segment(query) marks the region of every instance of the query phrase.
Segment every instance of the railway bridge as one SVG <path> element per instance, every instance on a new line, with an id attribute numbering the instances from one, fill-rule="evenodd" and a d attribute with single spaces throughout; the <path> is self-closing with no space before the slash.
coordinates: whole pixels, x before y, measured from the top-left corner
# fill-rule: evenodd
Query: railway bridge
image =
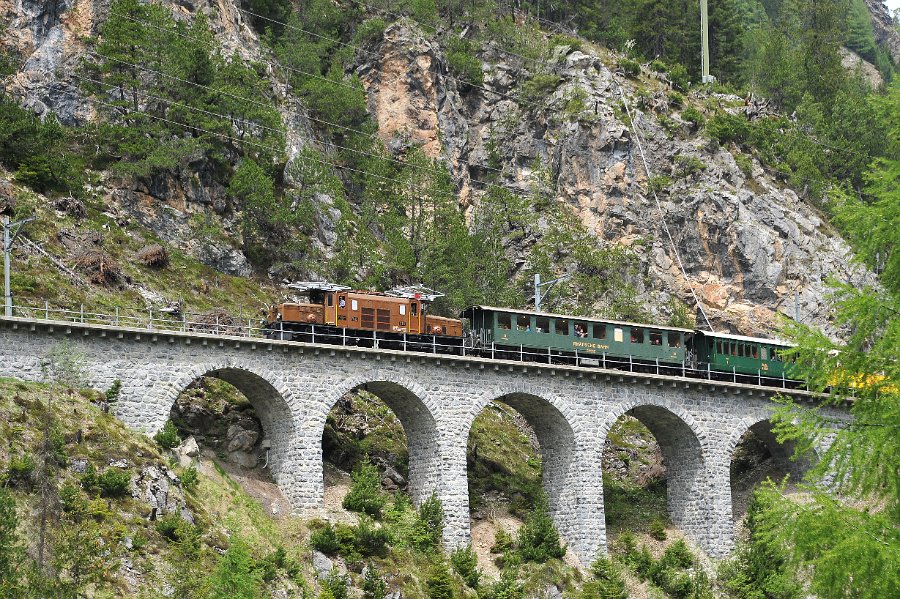
<path id="1" fill-rule="evenodd" d="M 649 428 L 659 442 L 667 472 L 668 509 L 673 523 L 712 555 L 724 555 L 734 547 L 730 471 L 732 453 L 744 433 L 752 429 L 766 440 L 775 459 L 787 460 L 790 450 L 776 444 L 768 423 L 775 389 L 745 384 L 563 365 L 531 363 L 321 344 L 287 342 L 254 337 L 252 331 L 219 334 L 166 329 L 152 323 L 102 324 L 71 318 L 48 316 L 0 317 L 0 376 L 43 381 L 42 361 L 64 339 L 84 354 L 90 383 L 101 390 L 122 381 L 115 412 L 129 427 L 152 435 L 164 425 L 177 396 L 200 377 L 217 377 L 235 386 L 250 400 L 260 418 L 270 449 L 268 468 L 297 513 L 314 513 L 324 505 L 322 438 L 327 415 L 342 396 L 361 387 L 378 396 L 391 408 L 403 425 L 409 447 L 409 492 L 417 504 L 434 491 L 445 509 L 445 544 L 450 547 L 469 542 L 470 532 L 466 450 L 469 431 L 477 415 L 492 401 L 501 401 L 517 410 L 535 430 L 543 460 L 544 483 L 561 536 L 586 564 L 607 548 L 601 458 L 606 435 L 617 419 L 628 413 Z M 813 399 L 806 391 L 791 391 L 799 399 Z"/>

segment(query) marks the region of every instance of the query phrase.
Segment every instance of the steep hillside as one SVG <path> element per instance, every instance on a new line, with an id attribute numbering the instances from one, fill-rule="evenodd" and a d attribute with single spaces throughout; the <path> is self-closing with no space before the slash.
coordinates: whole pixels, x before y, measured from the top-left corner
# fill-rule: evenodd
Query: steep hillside
<path id="1" fill-rule="evenodd" d="M 213 305 L 254 311 L 279 294 L 269 282 L 322 277 L 379 288 L 420 281 L 449 293 L 440 308 L 448 313 L 477 301 L 523 305 L 533 274 L 576 273 L 548 299 L 553 309 L 638 319 L 690 321 L 696 293 L 714 325 L 746 333 L 768 333 L 779 327 L 778 312 L 829 328 L 820 303 L 828 278 L 860 284 L 873 281 L 868 273 L 848 267 L 849 249 L 808 200 L 820 197 L 824 184 L 796 161 L 796 124 L 761 113 L 743 98 L 705 88 L 681 92 L 678 71 L 661 63 L 640 67 L 628 56 L 505 18 L 490 24 L 432 30 L 435 14 L 412 12 L 414 19 L 337 4 L 308 2 L 296 21 L 263 20 L 231 3 L 158 4 L 146 9 L 129 0 L 109 4 L 85 2 L 0 6 L 7 24 L 2 39 L 8 53 L 6 88 L 21 104 L 42 114 L 54 113 L 65 126 L 60 133 L 21 123 L 26 115 L 7 116 L 37 137 L 50 135 L 71 172 L 39 167 L 28 156 L 8 159 L 6 177 L 46 194 L 35 196 L 18 185 L 4 185 L 3 196 L 19 199 L 16 214 L 28 214 L 40 205 L 42 222 L 24 233 L 70 269 L 85 244 L 69 248 L 59 237 L 93 237 L 126 271 L 102 290 L 76 291 L 69 285 L 39 279 L 58 267 L 24 243 L 18 248 L 18 294 L 22 299 L 71 305 L 80 299 L 141 306 L 136 294 L 155 306 L 182 299 L 196 312 Z M 155 241 L 189 261 L 155 272 L 128 268 L 130 254 Z M 215 287 L 224 280 L 199 264 L 228 275 L 252 276 L 259 293 L 225 284 L 221 296 L 196 290 L 198 276 Z M 59 222 L 50 206 L 73 194 L 86 208 Z M 104 245 L 124 234 L 131 238 L 125 254 Z M 138 44 L 166 50 L 153 55 L 130 51 Z M 194 47 L 203 47 L 201 63 L 190 57 Z M 213 75 L 191 70 L 219 64 Z M 641 161 L 639 140 L 648 162 L 650 178 Z M 269 38 L 256 33 L 266 25 L 274 32 Z M 53 230 L 69 222 L 71 232 Z"/>

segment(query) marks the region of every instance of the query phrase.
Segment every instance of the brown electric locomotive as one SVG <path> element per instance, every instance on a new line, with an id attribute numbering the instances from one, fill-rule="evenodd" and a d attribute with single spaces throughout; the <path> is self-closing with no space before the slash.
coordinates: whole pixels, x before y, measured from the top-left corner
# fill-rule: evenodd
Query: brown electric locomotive
<path id="1" fill-rule="evenodd" d="M 458 347 L 461 343 L 463 332 L 461 320 L 427 314 L 428 303 L 440 295 L 426 289 L 410 288 L 397 289 L 384 293 L 356 290 L 342 286 L 319 282 L 293 283 L 288 287 L 308 295 L 308 302 L 287 302 L 272 306 L 267 315 L 266 326 L 270 338 L 354 345 L 376 345 L 383 347 L 412 343 Z"/>

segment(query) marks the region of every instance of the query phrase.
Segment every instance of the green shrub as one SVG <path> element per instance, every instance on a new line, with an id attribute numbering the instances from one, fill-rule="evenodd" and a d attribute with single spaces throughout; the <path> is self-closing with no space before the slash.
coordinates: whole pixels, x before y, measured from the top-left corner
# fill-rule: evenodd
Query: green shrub
<path id="1" fill-rule="evenodd" d="M 734 159 L 736 164 L 741 171 L 746 177 L 752 177 L 753 166 L 752 159 L 748 156 L 742 153 L 738 153 L 734 155 Z"/>
<path id="2" fill-rule="evenodd" d="M 354 44 L 359 45 L 363 45 L 375 41 L 379 41 L 383 36 L 384 31 L 387 27 L 387 23 L 381 18 L 376 17 L 364 21 L 357 29 L 354 36 Z"/>
<path id="3" fill-rule="evenodd" d="M 581 591 L 581 599 L 627 599 L 628 595 L 625 582 L 616 566 L 607 558 L 599 558 L 591 567 L 593 579 L 584 584 Z"/>
<path id="4" fill-rule="evenodd" d="M 705 118 L 701 112 L 694 107 L 691 106 L 684 109 L 681 113 L 681 118 L 685 121 L 691 124 L 692 128 L 696 129 L 704 125 L 705 121 Z"/>
<path id="5" fill-rule="evenodd" d="M 473 589 L 477 589 L 480 581 L 481 573 L 477 566 L 477 557 L 470 543 L 465 547 L 458 547 L 451 552 L 450 560 L 453 567 L 467 585 Z"/>
<path id="6" fill-rule="evenodd" d="M 167 539 L 175 541 L 179 540 L 182 536 L 182 530 L 185 523 L 178 513 L 170 512 L 157 520 L 155 526 L 156 531 L 161 535 Z"/>
<path id="7" fill-rule="evenodd" d="M 384 580 L 379 574 L 377 570 L 373 564 L 369 563 L 366 567 L 362 587 L 363 599 L 384 599 L 386 592 L 386 584 Z"/>
<path id="8" fill-rule="evenodd" d="M 660 561 L 667 566 L 684 569 L 695 565 L 695 557 L 683 539 L 680 539 L 669 546 L 664 553 Z"/>
<path id="9" fill-rule="evenodd" d="M 668 102 L 670 106 L 675 107 L 682 107 L 684 100 L 684 96 L 677 92 L 672 92 L 668 94 Z"/>
<path id="10" fill-rule="evenodd" d="M 33 482 L 33 475 L 35 468 L 35 463 L 33 458 L 30 453 L 12 454 L 7 470 L 7 484 L 13 487 L 26 489 L 30 489 Z"/>
<path id="11" fill-rule="evenodd" d="M 105 393 L 106 401 L 111 404 L 115 403 L 119 396 L 121 392 L 122 383 L 120 379 L 115 379 L 108 390 Z"/>
<path id="12" fill-rule="evenodd" d="M 98 479 L 96 469 L 93 464 L 89 462 L 86 466 L 85 471 L 80 477 L 81 488 L 88 494 L 92 494 L 98 490 Z"/>
<path id="13" fill-rule="evenodd" d="M 23 566 L 26 559 L 26 551 L 18 535 L 18 527 L 19 521 L 16 506 L 16 501 L 12 493 L 0 485 L 0 590 L 4 597 L 25 597 L 31 595 L 25 592 L 22 583 Z"/>
<path id="14" fill-rule="evenodd" d="M 130 470 L 126 469 L 113 468 L 109 468 L 97 477 L 97 485 L 100 491 L 101 496 L 115 498 L 124 496 L 129 492 L 132 476 Z"/>
<path id="15" fill-rule="evenodd" d="M 670 177 L 663 175 L 653 175 L 648 180 L 648 193 L 659 193 L 667 189 L 672 183 L 672 181 Z"/>
<path id="16" fill-rule="evenodd" d="M 185 469 L 180 478 L 183 488 L 189 491 L 193 491 L 197 486 L 199 482 L 199 476 L 197 468 L 193 465 L 192 465 Z"/>
<path id="17" fill-rule="evenodd" d="M 61 505 L 64 511 L 77 513 L 84 512 L 87 506 L 87 498 L 79 487 L 71 482 L 67 482 L 59 489 L 59 497 Z"/>
<path id="18" fill-rule="evenodd" d="M 366 456 L 357 466 L 351 476 L 352 482 L 350 490 L 344 498 L 342 504 L 345 509 L 356 512 L 367 514 L 376 518 L 380 518 L 382 510 L 387 500 L 387 496 L 381 491 L 380 475 L 377 469 Z"/>
<path id="19" fill-rule="evenodd" d="M 625 58 L 620 61 L 619 66 L 622 70 L 626 76 L 634 78 L 638 76 L 641 72 L 641 68 L 640 63 L 631 59 Z"/>
<path id="20" fill-rule="evenodd" d="M 442 539 L 444 525 L 442 504 L 434 493 L 420 505 L 412 533 L 412 545 L 421 551 L 430 551 L 439 547 Z"/>
<path id="21" fill-rule="evenodd" d="M 475 45 L 468 40 L 460 38 L 454 35 L 450 37 L 446 56 L 451 73 L 456 77 L 471 85 L 479 87 L 483 85 L 483 79 L 482 62 L 475 54 Z"/>
<path id="22" fill-rule="evenodd" d="M 340 549 L 340 546 L 335 529 L 330 523 L 326 523 L 323 527 L 313 530 L 310 536 L 310 545 L 316 550 L 327 555 L 332 556 L 337 555 Z"/>
<path id="23" fill-rule="evenodd" d="M 697 173 L 707 168 L 707 165 L 701 160 L 694 156 L 681 154 L 675 157 L 675 164 L 673 170 L 675 175 L 680 178 L 685 178 Z"/>
<path id="24" fill-rule="evenodd" d="M 526 103 L 531 104 L 541 103 L 555 91 L 561 80 L 559 76 L 547 73 L 537 73 L 523 83 L 520 96 Z"/>
<path id="25" fill-rule="evenodd" d="M 262 574 L 258 569 L 246 543 L 236 536 L 232 536 L 229 547 L 218 563 L 210 578 L 210 592 L 208 596 L 211 599 L 228 599 L 232 598 L 253 599 L 262 598 Z"/>
<path id="26" fill-rule="evenodd" d="M 336 599 L 348 599 L 349 592 L 348 588 L 349 584 L 349 578 L 346 574 L 342 575 L 336 568 L 333 568 L 321 583 L 322 589 L 322 595 Z"/>
<path id="27" fill-rule="evenodd" d="M 490 549 L 491 553 L 502 554 L 514 549 L 515 547 L 515 539 L 503 528 L 498 528 L 495 537 L 494 545 Z"/>
<path id="28" fill-rule="evenodd" d="M 549 513 L 549 503 L 546 495 L 542 493 L 539 497 L 532 512 L 527 517 L 523 526 L 519 531 L 517 542 L 518 551 L 524 561 L 542 563 L 554 558 L 562 558 L 565 554 L 565 548 L 560 542 L 559 534 Z"/>
<path id="29" fill-rule="evenodd" d="M 511 570 L 503 570 L 499 580 L 492 584 L 486 593 L 479 595 L 483 599 L 524 599 L 525 595 L 524 586 L 517 581 L 515 572 Z"/>
<path id="30" fill-rule="evenodd" d="M 426 580 L 427 594 L 430 599 L 453 599 L 454 595 L 454 583 L 450 572 L 445 562 L 441 560 L 432 568 Z"/>
<path id="31" fill-rule="evenodd" d="M 360 518 L 358 523 L 354 528 L 354 543 L 356 548 L 361 555 L 366 557 L 376 555 L 383 554 L 389 538 L 387 530 L 382 527 L 377 527 L 371 519 L 363 515 Z"/>
<path id="32" fill-rule="evenodd" d="M 163 449 L 172 449 L 178 446 L 181 441 L 174 423 L 170 420 L 168 420 L 163 427 L 154 437 L 154 441 Z"/>
<path id="33" fill-rule="evenodd" d="M 657 518 L 652 521 L 650 525 L 649 533 L 651 537 L 657 540 L 662 541 L 666 540 L 667 536 L 665 525 L 663 521 Z"/>
<path id="34" fill-rule="evenodd" d="M 749 121 L 743 116 L 726 113 L 718 113 L 708 120 L 706 124 L 706 131 L 711 138 L 721 143 L 731 142 L 742 143 L 748 140 L 751 130 Z"/>

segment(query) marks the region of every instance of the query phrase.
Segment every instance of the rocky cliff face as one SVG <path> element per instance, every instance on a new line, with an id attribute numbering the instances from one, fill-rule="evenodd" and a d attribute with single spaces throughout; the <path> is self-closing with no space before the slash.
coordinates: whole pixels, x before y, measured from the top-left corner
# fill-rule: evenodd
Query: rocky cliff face
<path id="1" fill-rule="evenodd" d="M 676 106 L 670 106 L 664 86 L 645 71 L 636 81 L 610 70 L 615 58 L 601 49 L 556 47 L 550 62 L 537 63 L 489 45 L 483 55 L 484 86 L 468 86 L 451 75 L 441 46 L 413 23 L 402 19 L 388 27 L 380 41 L 357 53 L 355 68 L 366 90 L 369 110 L 387 147 L 394 152 L 419 144 L 428 156 L 444 161 L 454 177 L 464 206 L 477 205 L 488 174 L 510 189 L 527 194 L 542 186 L 604 244 L 629 245 L 640 259 L 643 276 L 635 282 L 652 311 L 663 315 L 671 295 L 693 306 L 692 292 L 700 298 L 715 326 L 745 333 L 766 333 L 778 326 L 777 312 L 794 315 L 796 298 L 802 320 L 827 327 L 827 316 L 820 308 L 828 277 L 857 284 L 874 281 L 871 275 L 850 265 L 850 250 L 805 201 L 736 148 L 721 147 L 696 133 Z M 68 0 L 40 3 L 27 0 L 0 0 L 0 14 L 7 25 L 2 41 L 22 59 L 19 71 L 7 81 L 7 89 L 39 113 L 55 111 L 64 122 L 78 122 L 91 118 L 90 106 L 81 100 L 77 84 L 69 76 L 86 50 L 82 37 L 95 34 L 110 8 L 105 0 Z M 156 230 L 161 237 L 227 272 L 247 274 L 251 268 L 240 252 L 239 233 L 228 215 L 225 189 L 204 183 L 203 173 L 186 173 L 163 180 L 101 190 L 114 209 Z M 196 10 L 206 12 L 224 50 L 257 60 L 265 54 L 233 0 L 181 0 L 170 3 L 174 13 L 188 19 Z M 295 157 L 313 128 L 297 112 L 303 105 L 272 74 L 272 92 L 285 108 L 289 157 Z M 219 215 L 232 244 L 195 239 L 190 217 L 209 208 Z M 670 178 L 654 200 L 640 156 L 636 135 L 623 111 L 623 98 L 628 102 L 654 181 Z M 522 83 L 540 72 L 557 78 L 541 97 L 521 100 Z M 686 100 L 695 105 L 717 105 L 740 111 L 742 99 L 696 91 Z M 333 218 L 320 220 L 318 238 L 326 254 L 335 243 Z M 678 249 L 677 256 L 664 230 L 667 226 Z"/>
<path id="2" fill-rule="evenodd" d="M 875 36 L 877 41 L 885 45 L 888 49 L 895 63 L 900 63 L 900 34 L 892 20 L 890 12 L 885 4 L 883 0 L 866 0 L 866 4 L 871 14 Z"/>
<path id="3" fill-rule="evenodd" d="M 408 136 L 434 151 L 438 148 L 464 190 L 477 202 L 479 184 L 470 182 L 489 172 L 488 154 L 500 153 L 503 184 L 522 193 L 531 193 L 543 171 L 550 173 L 554 195 L 597 237 L 597 244 L 625 244 L 636 250 L 647 276 L 642 286 L 647 301 L 658 308 L 671 293 L 691 304 L 691 287 L 701 299 L 715 325 L 747 333 L 764 333 L 777 326 L 777 312 L 794 316 L 796 300 L 802 320 L 824 325 L 826 315 L 819 309 L 828 277 L 859 282 L 873 280 L 866 272 L 853 270 L 849 248 L 795 192 L 779 183 L 756 162 L 746 174 L 738 166 L 731 151 L 692 133 L 677 108 L 669 108 L 663 88 L 644 79 L 641 86 L 655 91 L 639 94 L 635 82 L 613 72 L 597 54 L 558 48 L 550 65 L 537 65 L 497 50 L 485 65 L 484 88 L 461 93 L 441 57 L 440 49 L 409 23 L 400 22 L 387 29 L 378 57 L 364 62 L 358 69 L 367 83 L 371 109 L 389 146 Z M 668 176 L 673 182 L 659 196 L 659 208 L 649 191 L 635 136 L 621 110 L 623 94 L 632 105 L 652 176 Z M 543 103 L 529 105 L 514 101 L 521 82 L 546 68 L 560 80 Z M 693 100 L 742 105 L 741 98 L 696 95 Z M 668 226 L 687 274 L 683 276 L 663 226 Z"/>

